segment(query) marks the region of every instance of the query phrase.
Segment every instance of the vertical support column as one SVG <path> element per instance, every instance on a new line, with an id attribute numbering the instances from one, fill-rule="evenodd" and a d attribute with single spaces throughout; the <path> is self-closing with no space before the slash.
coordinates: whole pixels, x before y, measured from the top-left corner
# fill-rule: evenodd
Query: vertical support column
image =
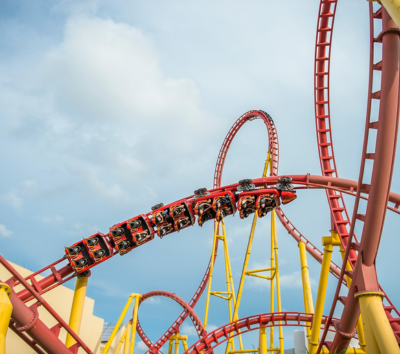
<path id="1" fill-rule="evenodd" d="M 8 285 L 4 283 L 0 283 L 0 354 L 5 354 L 5 350 L 6 336 L 13 308 L 10 300 L 12 292 Z"/>
<path id="2" fill-rule="evenodd" d="M 135 302 L 133 312 L 132 324 L 132 328 L 130 344 L 130 353 L 128 354 L 133 354 L 134 352 L 135 339 L 137 323 L 138 313 L 139 306 L 139 302 L 141 295 L 142 294 L 135 294 Z"/>
<path id="3" fill-rule="evenodd" d="M 128 331 L 127 333 L 127 331 L 128 327 L 126 327 L 124 332 L 119 342 L 114 354 L 118 354 L 120 350 L 126 339 Z"/>
<path id="4" fill-rule="evenodd" d="M 273 220 L 273 216 L 271 211 L 271 244 L 270 269 L 270 311 L 271 313 L 275 312 L 274 309 L 274 280 L 276 273 L 274 258 L 274 235 L 273 226 L 274 228 Z M 274 328 L 272 325 L 270 328 L 270 349 L 274 349 Z"/>
<path id="5" fill-rule="evenodd" d="M 259 354 L 266 354 L 268 353 L 267 344 L 267 332 L 266 327 L 261 327 L 259 330 Z"/>
<path id="6" fill-rule="evenodd" d="M 298 244 L 300 254 L 300 258 L 301 270 L 303 290 L 304 308 L 306 313 L 314 313 L 314 308 L 310 283 L 308 267 L 307 261 L 306 246 L 305 242 L 301 241 Z M 311 328 L 307 326 L 306 330 L 307 340 L 308 347 L 311 336 Z"/>
<path id="7" fill-rule="evenodd" d="M 322 243 L 325 247 L 323 257 L 319 282 L 316 304 L 315 312 L 312 325 L 310 343 L 309 341 L 310 354 L 315 354 L 318 348 L 319 340 L 320 329 L 322 320 L 323 310 L 324 305 L 329 272 L 330 265 L 333 248 L 332 245 L 333 242 L 332 237 L 322 237 Z"/>
<path id="8" fill-rule="evenodd" d="M 124 346 L 124 354 L 129 354 L 130 335 L 130 333 L 132 325 L 132 321 L 128 321 L 126 330 L 126 334 Z"/>
<path id="9" fill-rule="evenodd" d="M 214 263 L 215 250 L 216 242 L 218 242 L 217 234 L 218 230 L 219 222 L 215 221 L 213 242 L 211 259 L 210 264 L 210 270 L 208 284 L 206 301 L 205 312 L 204 321 L 203 325 L 205 330 L 206 330 L 208 317 L 209 304 L 211 289 L 213 273 Z"/>
<path id="10" fill-rule="evenodd" d="M 175 349 L 174 354 L 179 354 L 179 333 L 176 333 L 175 338 Z"/>
<path id="11" fill-rule="evenodd" d="M 278 245 L 276 227 L 276 215 L 275 208 L 271 213 L 272 229 L 272 233 L 274 240 L 274 244 L 275 266 L 276 287 L 277 295 L 277 305 L 278 313 L 282 311 L 281 307 L 281 303 L 280 280 L 279 270 L 278 249 Z M 284 345 L 283 330 L 282 326 L 279 326 L 279 344 L 280 354 L 284 354 Z M 279 324 L 282 324 L 282 321 L 279 321 Z"/>
<path id="12" fill-rule="evenodd" d="M 362 318 L 366 336 L 366 342 L 368 354 L 400 353 L 400 349 L 399 348 L 388 319 L 383 308 L 382 299 L 385 295 L 380 292 L 375 292 L 363 291 L 355 294 L 355 298 L 359 300 Z"/>
<path id="13" fill-rule="evenodd" d="M 122 322 L 135 296 L 135 294 L 131 294 L 114 328 L 111 334 L 109 339 L 104 348 L 102 354 L 107 354 L 109 349 Z M 128 339 L 127 337 L 126 341 Z"/>
<path id="14" fill-rule="evenodd" d="M 69 323 L 70 328 L 78 335 L 79 335 L 86 294 L 88 281 L 91 274 L 90 271 L 84 275 L 78 275 L 76 282 L 73 300 L 70 316 Z M 66 347 L 70 347 L 76 343 L 75 339 L 67 332 L 66 342 L 65 343 Z"/>

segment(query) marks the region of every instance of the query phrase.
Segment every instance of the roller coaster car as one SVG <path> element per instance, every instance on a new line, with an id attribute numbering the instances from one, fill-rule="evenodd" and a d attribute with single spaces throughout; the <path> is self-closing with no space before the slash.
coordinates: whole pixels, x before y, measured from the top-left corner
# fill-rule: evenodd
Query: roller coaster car
<path id="1" fill-rule="evenodd" d="M 88 251 L 90 256 L 94 261 L 96 263 L 100 263 L 104 261 L 113 256 L 113 250 L 108 241 L 105 235 L 101 233 L 97 233 L 83 240 L 83 241 Z"/>
<path id="2" fill-rule="evenodd" d="M 110 232 L 109 234 L 115 245 L 115 248 L 120 255 L 123 255 L 130 251 L 134 248 L 138 246 L 138 243 L 136 239 L 128 228 L 127 221 L 123 222 L 115 225 L 110 228 Z"/>
<path id="3" fill-rule="evenodd" d="M 137 246 L 141 245 L 153 239 L 154 237 L 154 231 L 150 225 L 151 225 L 150 221 L 146 215 L 140 215 L 127 221 L 127 227 L 136 243 Z"/>
<path id="4" fill-rule="evenodd" d="M 255 213 L 256 209 L 258 212 L 258 216 L 261 217 L 265 216 L 270 211 L 274 208 L 280 205 L 280 191 L 275 188 L 266 188 L 262 189 L 243 192 L 239 194 L 239 197 L 237 207 L 239 210 L 241 219 L 247 218 L 250 214 Z"/>
<path id="5" fill-rule="evenodd" d="M 155 226 L 157 229 L 156 234 L 161 238 L 173 232 L 178 230 L 177 226 L 175 225 L 174 218 L 170 216 L 170 207 L 168 206 L 161 206 L 159 209 L 155 209 L 152 214 L 152 221 Z"/>
<path id="6" fill-rule="evenodd" d="M 294 191 L 283 191 L 282 190 L 281 195 L 282 204 L 287 204 L 291 202 L 292 201 L 297 198 L 296 192 Z"/>
<path id="7" fill-rule="evenodd" d="M 228 191 L 220 193 L 213 195 L 214 200 L 213 201 L 213 209 L 216 213 L 216 217 L 217 221 L 220 221 L 226 216 L 235 214 L 236 210 L 236 205 L 235 196 L 232 192 Z"/>
<path id="8" fill-rule="evenodd" d="M 191 204 L 186 202 L 187 201 L 183 201 L 183 202 L 175 204 L 170 207 L 170 211 L 169 213 L 170 217 L 174 220 L 174 224 L 175 228 L 179 231 L 185 228 L 194 224 L 195 222 L 195 218 L 193 210 Z"/>
<path id="9" fill-rule="evenodd" d="M 274 188 L 275 189 L 263 189 L 261 194 L 258 195 L 256 202 L 256 208 L 258 212 L 258 215 L 260 218 L 265 216 L 272 210 L 280 205 L 279 192 L 278 190 Z"/>
<path id="10" fill-rule="evenodd" d="M 90 256 L 88 251 L 85 246 L 84 240 L 83 240 L 76 243 L 69 247 L 65 247 L 65 252 L 72 267 L 77 273 L 81 273 L 87 270 L 96 263 Z"/>
<path id="11" fill-rule="evenodd" d="M 199 226 L 201 226 L 207 221 L 215 218 L 216 214 L 216 213 L 213 209 L 213 196 L 209 195 L 208 195 L 197 199 L 196 202 L 194 210 L 195 215 L 198 215 L 198 222 Z"/>

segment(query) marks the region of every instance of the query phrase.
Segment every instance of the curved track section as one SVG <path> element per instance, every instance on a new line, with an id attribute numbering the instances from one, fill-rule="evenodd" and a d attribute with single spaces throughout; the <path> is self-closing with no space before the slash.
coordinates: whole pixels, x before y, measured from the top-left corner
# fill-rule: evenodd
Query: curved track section
<path id="1" fill-rule="evenodd" d="M 139 305 L 143 303 L 146 300 L 152 297 L 159 296 L 170 298 L 176 302 L 184 309 L 183 313 L 187 314 L 184 319 L 182 315 L 178 317 L 177 322 L 182 318 L 182 322 L 179 323 L 178 327 L 188 315 L 194 326 L 199 337 L 200 338 L 204 337 L 207 333 L 204 328 L 201 321 L 191 306 L 178 296 L 176 294 L 165 291 L 152 291 L 142 295 L 140 299 Z M 137 329 L 142 339 L 143 337 L 147 338 L 144 333 L 140 326 L 140 333 L 138 325 Z M 161 347 L 158 348 L 157 343 L 151 347 L 154 352 L 155 348 L 158 351 Z M 170 332 L 168 338 L 175 333 L 176 332 Z M 171 328 L 175 328 L 175 326 L 171 326 Z M 145 342 L 147 346 L 148 343 Z M 148 345 L 149 347 L 152 343 Z"/>
<path id="2" fill-rule="evenodd" d="M 335 324 L 343 334 L 337 334 L 333 343 L 324 343 L 326 330 L 319 346 L 320 352 L 322 344 L 339 350 L 345 347 L 349 340 L 345 335 L 353 331 L 359 315 L 358 303 L 354 298 L 355 293 L 362 290 L 383 290 L 378 283 L 366 285 L 362 270 L 363 266 L 373 266 L 376 279 L 375 261 L 385 217 L 385 207 L 382 212 L 383 203 L 387 208 L 389 199 L 390 183 L 392 177 L 398 125 L 399 103 L 399 79 L 398 75 L 399 59 L 397 51 L 392 48 L 398 48 L 398 29 L 382 7 L 375 14 L 370 3 L 370 62 L 367 115 L 358 187 L 351 225 L 342 194 L 326 190 L 334 226 L 340 237 L 346 251 L 343 265 L 349 262 L 354 271 L 353 279 L 343 312 L 341 321 Z M 337 176 L 337 172 L 332 140 L 329 98 L 329 75 L 332 35 L 337 2 L 321 0 L 318 19 L 315 54 L 315 109 L 317 137 L 321 169 L 324 176 Z M 399 318 L 394 319 L 391 313 L 393 309 L 398 317 L 399 313 L 385 293 L 389 305 L 384 308 L 399 343 L 400 339 Z M 367 212 L 363 215 L 358 211 L 361 185 L 368 190 Z M 354 234 L 355 220 L 368 223 L 368 228 L 363 228 L 361 245 Z M 363 182 L 366 159 L 372 160 L 373 166 L 372 178 L 370 183 Z M 374 44 L 382 42 L 382 61 L 374 63 Z M 373 93 L 373 72 L 381 72 L 381 89 Z M 376 130 L 376 142 L 372 152 L 367 152 L 369 134 L 372 129 Z M 371 100 L 377 100 L 380 105 L 378 117 L 371 118 Z M 339 281 L 328 321 L 330 322 L 339 297 L 341 283 Z M 382 31 L 376 38 L 374 34 L 374 20 L 382 20 Z M 344 268 L 338 279 L 344 280 Z M 398 204 L 393 207 L 398 210 Z M 356 248 L 360 251 L 357 256 Z M 389 45 L 393 52 L 389 52 Z M 359 258 L 362 252 L 363 259 Z M 371 213 L 375 208 L 375 214 Z M 363 242 L 367 238 L 369 242 Z M 386 40 L 386 51 L 384 40 Z"/>
<path id="3" fill-rule="evenodd" d="M 261 110 L 253 110 L 245 113 L 234 123 L 224 140 L 217 159 L 214 175 L 214 188 L 217 188 L 221 186 L 222 173 L 227 153 L 233 139 L 239 130 L 246 122 L 261 118 L 264 122 L 267 128 L 269 139 L 269 151 L 271 152 L 272 164 L 272 168 L 271 175 L 274 176 L 278 175 L 279 155 L 279 145 L 277 131 L 273 120 L 269 114 Z"/>
<path id="4" fill-rule="evenodd" d="M 266 313 L 243 318 L 225 325 L 209 333 L 190 347 L 185 353 L 192 354 L 209 353 L 214 350 L 217 346 L 238 335 L 240 329 L 240 334 L 256 330 L 260 328 L 283 326 L 310 327 L 313 319 L 313 314 L 309 314 L 296 312 L 277 312 L 273 313 Z M 323 316 L 323 324 L 325 321 L 327 316 Z"/>
<path id="5" fill-rule="evenodd" d="M 154 343 L 148 338 L 140 324 L 139 320 L 138 318 L 137 325 L 137 331 L 139 335 L 148 348 L 150 353 L 155 353 L 159 352 L 161 348 L 169 339 L 173 334 L 179 332 L 179 327 L 190 314 L 191 312 L 181 305 L 184 309 L 184 310 L 165 333 Z M 197 316 L 193 309 L 197 303 L 201 296 L 207 284 L 209 276 L 211 262 L 210 262 L 203 278 L 196 292 L 188 304 L 183 300 L 195 315 Z M 140 304 L 144 301 L 145 295 L 157 293 L 151 296 L 166 296 L 158 293 L 166 293 L 168 292 L 157 291 L 153 291 L 142 296 Z M 218 244 L 216 244 L 215 254 L 214 258 L 214 262 L 217 255 L 217 250 Z M 178 298 L 174 293 L 174 295 Z"/>

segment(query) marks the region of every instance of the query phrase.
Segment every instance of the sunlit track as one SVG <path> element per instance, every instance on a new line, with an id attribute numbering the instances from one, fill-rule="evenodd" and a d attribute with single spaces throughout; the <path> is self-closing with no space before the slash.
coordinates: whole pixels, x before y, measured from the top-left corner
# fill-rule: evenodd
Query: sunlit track
<path id="1" fill-rule="evenodd" d="M 347 261 L 355 273 L 352 276 L 352 286 L 349 291 L 340 322 L 334 323 L 338 331 L 333 343 L 325 342 L 327 332 L 326 328 L 320 341 L 317 352 L 319 353 L 324 343 L 329 349 L 340 350 L 347 347 L 350 335 L 355 328 L 360 312 L 355 295 L 361 291 L 382 291 L 390 306 L 383 307 L 392 327 L 398 343 L 400 343 L 400 314 L 378 283 L 365 285 L 365 275 L 361 274 L 363 265 L 373 263 L 376 278 L 375 261 L 386 212 L 380 213 L 375 206 L 381 204 L 388 206 L 390 186 L 393 169 L 398 127 L 399 105 L 399 83 L 398 28 L 390 18 L 385 9 L 381 7 L 374 14 L 372 2 L 369 6 L 370 28 L 370 45 L 368 99 L 363 149 L 357 191 L 351 223 L 342 194 L 326 190 L 333 222 L 346 251 L 338 284 L 327 323 L 331 323 L 333 314 L 339 299 L 339 293 L 344 277 Z M 317 140 L 322 174 L 326 176 L 338 176 L 336 166 L 331 129 L 329 90 L 331 45 L 337 1 L 321 1 L 317 26 L 315 53 L 315 67 L 314 92 Z M 362 187 L 369 191 L 366 215 L 359 211 L 359 204 Z M 359 244 L 354 231 L 356 220 L 368 223 L 363 230 L 361 245 Z M 369 133 L 373 129 L 377 130 L 377 137 L 375 151 L 367 152 Z M 370 184 L 364 181 L 365 163 L 368 158 L 374 165 Z M 373 72 L 383 72 L 379 90 L 373 93 Z M 378 42 L 382 43 L 382 61 L 374 63 L 374 54 L 375 46 Z M 371 117 L 372 99 L 380 101 L 379 117 Z M 376 38 L 374 32 L 374 19 L 382 21 L 382 31 Z M 394 309 L 397 319 L 390 315 Z M 386 34 L 386 46 L 382 40 Z M 366 254 L 370 255 L 368 260 L 364 258 Z M 373 277 L 373 273 L 369 272 L 369 278 Z M 397 202 L 394 209 L 398 209 Z M 370 242 L 364 242 L 368 238 Z"/>
<path id="2" fill-rule="evenodd" d="M 229 335 L 237 336 L 240 329 L 242 334 L 256 330 L 262 327 L 264 328 L 280 326 L 279 321 L 282 321 L 281 326 L 309 327 L 313 319 L 313 314 L 302 313 L 298 312 L 278 312 L 274 313 L 267 313 L 246 317 L 225 325 L 209 333 L 191 346 L 185 353 L 192 354 L 211 353 L 214 348 L 224 343 L 229 339 Z M 324 320 L 326 319 L 324 315 Z"/>
<path id="3" fill-rule="evenodd" d="M 150 347 L 150 352 L 158 352 L 162 346 L 175 332 L 176 326 L 179 330 L 179 325 L 189 316 L 194 326 L 200 339 L 206 335 L 206 331 L 205 331 L 201 321 L 196 314 L 191 306 L 178 296 L 175 294 L 165 291 L 152 291 L 145 294 L 143 294 L 140 300 L 140 304 L 146 300 L 152 297 L 157 296 L 166 297 L 171 299 L 178 303 L 184 310 L 183 312 L 185 316 L 180 315 L 171 328 L 171 332 L 167 333 L 161 338 L 168 337 L 163 344 L 159 343 L 161 339 L 154 344 L 150 342 L 151 343 L 144 343 Z M 147 337 L 144 333 L 141 327 L 138 324 L 137 328 L 138 332 L 142 339 L 145 338 L 149 341 Z"/>

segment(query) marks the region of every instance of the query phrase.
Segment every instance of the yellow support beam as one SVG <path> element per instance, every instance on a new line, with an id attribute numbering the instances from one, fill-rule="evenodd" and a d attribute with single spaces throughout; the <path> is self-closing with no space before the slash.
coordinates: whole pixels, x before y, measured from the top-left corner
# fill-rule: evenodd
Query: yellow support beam
<path id="1" fill-rule="evenodd" d="M 305 242 L 302 241 L 298 243 L 300 254 L 301 273 L 302 277 L 303 296 L 304 302 L 304 309 L 306 313 L 314 313 L 314 308 L 311 289 L 307 260 L 306 246 Z M 310 339 L 311 333 L 311 328 L 306 326 L 307 345 Z"/>
<path id="2" fill-rule="evenodd" d="M 314 316 L 313 320 L 313 324 L 311 330 L 311 337 L 309 343 L 309 350 L 310 354 L 315 354 L 318 348 L 319 337 L 325 299 L 327 286 L 332 253 L 333 249 L 333 245 L 337 246 L 341 244 L 336 242 L 338 242 L 335 238 L 331 236 L 332 237 L 323 237 L 322 242 L 324 249 L 323 257 L 320 276 L 317 297 Z"/>
<path id="3" fill-rule="evenodd" d="M 5 350 L 6 336 L 8 329 L 10 321 L 13 308 L 10 300 L 12 293 L 11 289 L 8 284 L 0 283 L 0 354 L 5 354 Z"/>
<path id="4" fill-rule="evenodd" d="M 270 272 L 270 311 L 271 313 L 275 312 L 274 309 L 274 286 L 275 268 L 274 247 L 274 235 L 275 237 L 274 229 L 273 216 L 271 211 L 271 233 L 270 237 L 271 241 L 270 258 L 271 271 Z M 270 348 L 274 348 L 274 328 L 272 325 L 270 328 Z"/>
<path id="5" fill-rule="evenodd" d="M 213 241 L 211 258 L 210 263 L 210 268 L 208 284 L 206 302 L 204 320 L 203 324 L 205 331 L 207 327 L 208 316 L 209 306 L 209 302 L 210 298 L 212 281 L 214 264 L 215 250 L 216 242 L 218 242 L 217 240 L 219 224 L 220 223 L 216 222 L 214 224 L 214 234 Z"/>
<path id="6" fill-rule="evenodd" d="M 124 345 L 124 354 L 129 354 L 130 337 L 130 333 L 132 326 L 132 321 L 128 321 L 126 329 L 126 333 Z"/>
<path id="7" fill-rule="evenodd" d="M 120 326 L 134 298 L 141 294 L 136 294 L 132 293 L 129 297 L 127 302 L 115 326 L 111 334 L 109 339 L 104 348 L 102 354 L 107 354 L 111 345 Z"/>
<path id="8" fill-rule="evenodd" d="M 362 317 L 363 325 L 365 331 L 366 345 L 368 354 L 384 354 L 388 353 L 393 354 L 400 354 L 400 349 L 394 335 L 388 319 L 383 308 L 382 299 L 385 295 L 381 292 L 373 292 L 363 291 L 355 294 L 355 298 L 359 300 L 360 308 Z"/>
<path id="9" fill-rule="evenodd" d="M 179 354 L 179 341 L 182 341 L 182 344 L 185 352 L 186 351 L 188 350 L 187 342 L 188 336 L 186 335 L 180 335 L 180 333 L 176 333 L 169 338 L 169 341 L 168 354 L 172 354 L 172 350 L 174 345 L 175 345 L 174 350 L 174 354 Z"/>
<path id="10" fill-rule="evenodd" d="M 122 336 L 114 353 L 114 354 L 118 354 L 121 348 L 125 341 L 128 331 L 127 332 L 128 327 L 126 327 Z"/>
<path id="11" fill-rule="evenodd" d="M 81 277 L 77 276 L 76 282 L 73 300 L 70 316 L 69 323 L 69 327 L 78 335 L 79 335 L 82 318 L 83 311 L 87 288 L 88 281 L 90 276 L 90 271 L 89 274 L 85 276 Z M 75 339 L 67 332 L 66 342 L 65 343 L 66 347 L 70 347 L 76 343 Z"/>
<path id="12" fill-rule="evenodd" d="M 132 328 L 130 344 L 130 350 L 129 354 L 133 354 L 134 352 L 135 337 L 136 333 L 137 321 L 138 316 L 139 302 L 141 295 L 142 294 L 135 294 L 135 302 L 133 312 L 132 324 Z"/>
<path id="13" fill-rule="evenodd" d="M 259 354 L 266 354 L 268 353 L 267 346 L 267 331 L 265 327 L 261 327 L 259 330 Z"/>
<path id="14" fill-rule="evenodd" d="M 272 210 L 271 214 L 272 234 L 274 241 L 275 268 L 275 272 L 274 275 L 276 279 L 277 302 L 278 312 L 282 312 L 281 305 L 280 279 L 279 272 L 278 248 L 277 234 L 276 229 L 276 214 L 275 210 Z M 284 354 L 283 330 L 282 326 L 279 326 L 279 341 L 280 343 L 279 348 L 279 352 L 280 354 Z M 279 324 L 282 324 L 282 321 L 279 321 Z M 271 347 L 273 347 L 272 344 Z"/>

